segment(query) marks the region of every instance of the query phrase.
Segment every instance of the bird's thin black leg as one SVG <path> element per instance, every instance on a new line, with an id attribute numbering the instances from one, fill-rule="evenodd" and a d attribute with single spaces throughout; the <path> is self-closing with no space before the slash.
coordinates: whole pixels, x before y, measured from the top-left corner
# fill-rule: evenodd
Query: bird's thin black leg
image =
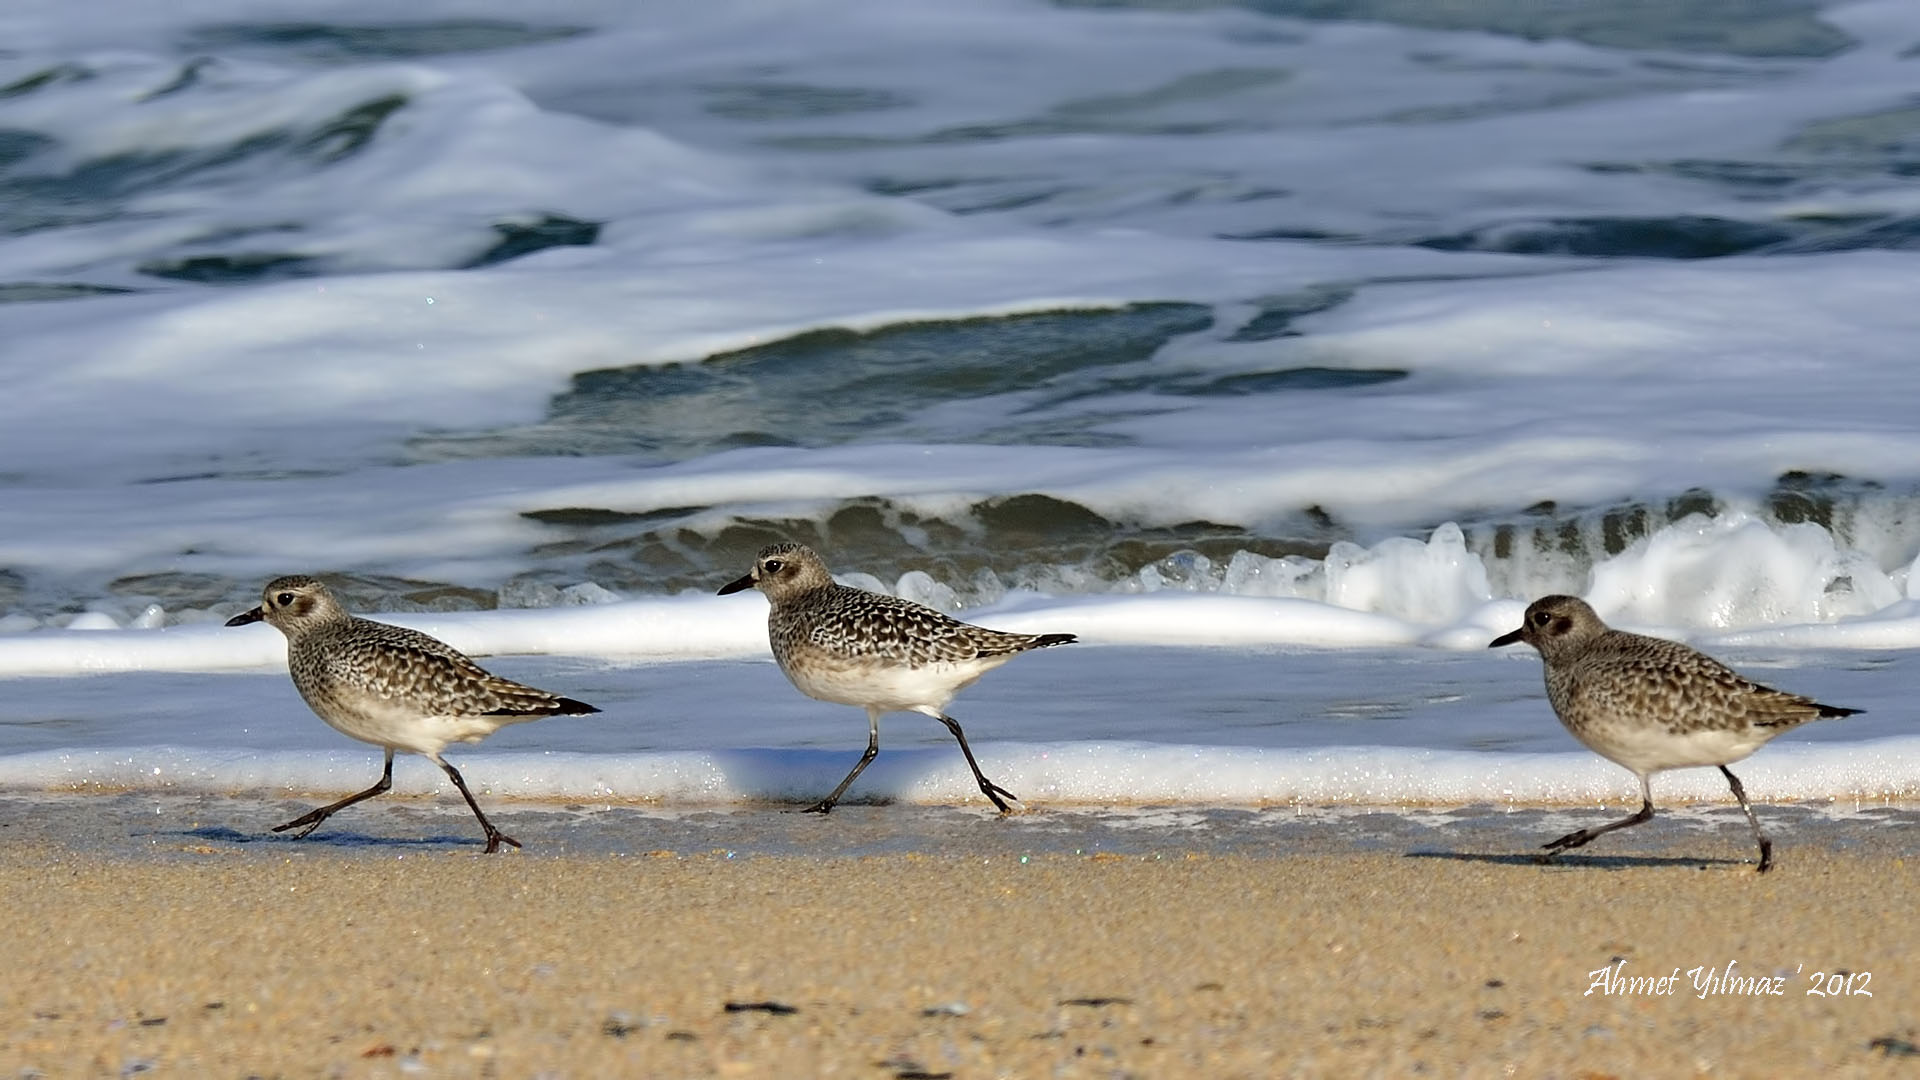
<path id="1" fill-rule="evenodd" d="M 432 759 L 443 769 L 459 790 L 482 826 L 487 838 L 485 853 L 492 853 L 498 850 L 503 842 L 519 849 L 522 845 L 518 841 L 502 833 L 494 827 L 481 810 L 457 769 L 449 763 L 437 756 Z"/>
<path id="2" fill-rule="evenodd" d="M 1581 847 L 1598 837 L 1612 831 L 1644 823 L 1654 817 L 1654 809 L 1651 801 L 1649 779 L 1643 776 L 1641 780 L 1643 804 L 1639 812 L 1627 818 L 1600 826 L 1582 829 L 1558 838 L 1543 846 L 1550 854 L 1540 857 L 1542 861 L 1550 860 L 1561 851 Z"/>
<path id="3" fill-rule="evenodd" d="M 315 809 L 296 819 L 274 827 L 272 831 L 276 833 L 299 829 L 293 838 L 298 839 L 307 836 L 334 813 L 351 805 L 387 792 L 391 787 L 391 779 L 394 752 L 389 748 L 386 752 L 382 778 L 372 787 L 334 803 Z"/>
<path id="4" fill-rule="evenodd" d="M 1770 839 L 1763 832 L 1752 809 L 1742 785 L 1738 778 L 1724 765 L 1720 765 L 1720 770 L 1726 777 L 1734 794 L 1749 822 L 1760 851 L 1760 859 L 1757 872 L 1763 873 L 1768 871 L 1772 864 L 1772 847 Z"/>
<path id="5" fill-rule="evenodd" d="M 943 714 L 937 717 L 951 732 L 958 742 L 980 788 L 1001 813 L 1009 813 L 1011 808 L 1001 797 L 1018 801 L 1018 797 L 990 782 L 983 774 L 970 748 L 959 723 L 953 717 Z"/>
<path id="6" fill-rule="evenodd" d="M 870 737 L 867 749 L 853 768 L 834 790 L 822 800 L 806 808 L 800 812 L 825 814 L 829 813 L 852 783 L 878 754 L 878 722 L 879 712 L 869 709 Z"/>

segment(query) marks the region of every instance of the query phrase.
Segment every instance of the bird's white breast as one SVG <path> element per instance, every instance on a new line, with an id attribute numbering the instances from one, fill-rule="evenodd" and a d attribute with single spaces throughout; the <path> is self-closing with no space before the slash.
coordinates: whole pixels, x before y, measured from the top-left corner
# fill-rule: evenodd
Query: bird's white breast
<path id="1" fill-rule="evenodd" d="M 355 695 L 352 701 L 333 700 L 313 702 L 314 710 L 325 722 L 345 735 L 374 745 L 430 756 L 437 755 L 452 742 L 478 742 L 506 724 L 535 718 L 528 716 L 456 716 L 422 715 L 417 711 L 370 695 Z"/>
<path id="2" fill-rule="evenodd" d="M 824 658 L 816 655 L 791 660 L 782 668 L 799 691 L 819 700 L 891 711 L 929 707 L 942 710 L 955 694 L 1010 657 L 1002 656 L 957 663 L 930 664 L 916 667 L 895 664 Z"/>
<path id="3" fill-rule="evenodd" d="M 1771 738 L 1772 730 L 1755 728 L 1717 729 L 1679 733 L 1657 726 L 1634 724 L 1612 724 L 1573 732 L 1578 739 L 1595 752 L 1641 775 L 1668 769 L 1731 764 L 1750 755 Z"/>

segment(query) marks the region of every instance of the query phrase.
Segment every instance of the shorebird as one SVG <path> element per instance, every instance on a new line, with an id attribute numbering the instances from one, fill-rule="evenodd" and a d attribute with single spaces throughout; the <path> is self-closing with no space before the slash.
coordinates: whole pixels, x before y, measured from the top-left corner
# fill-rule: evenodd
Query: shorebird
<path id="1" fill-rule="evenodd" d="M 485 831 L 487 854 L 519 842 L 497 830 L 480 809 L 458 770 L 440 755 L 449 742 L 478 742 L 503 726 L 554 715 L 597 713 L 596 707 L 490 674 L 456 649 L 422 632 L 351 616 L 318 579 L 299 575 L 276 578 L 264 587 L 262 604 L 227 621 L 229 627 L 264 621 L 286 634 L 290 676 L 301 697 L 322 720 L 345 735 L 385 748 L 383 775 L 374 786 L 273 828 L 274 833 L 297 829 L 295 838 L 307 836 L 335 812 L 390 790 L 395 751 L 418 753 L 439 765 L 458 789 Z"/>
<path id="2" fill-rule="evenodd" d="M 1580 847 L 1601 835 L 1652 819 L 1650 779 L 1655 772 L 1678 768 L 1718 765 L 1748 820 L 1760 851 L 1759 873 L 1772 866 L 1772 843 L 1762 830 L 1739 780 L 1726 766 L 1745 758 L 1780 733 L 1815 719 L 1852 715 L 1862 710 L 1826 705 L 1755 683 L 1700 652 L 1682 644 L 1609 628 L 1585 601 L 1572 596 L 1552 595 L 1535 600 L 1526 610 L 1521 627 L 1491 641 L 1489 648 L 1525 641 L 1542 654 L 1548 698 L 1565 728 L 1586 747 L 1636 774 L 1644 802 L 1639 812 L 1625 819 L 1571 833 L 1544 845 L 1549 860 L 1562 851 Z"/>
<path id="3" fill-rule="evenodd" d="M 965 623 L 911 601 L 836 584 L 820 557 L 807 546 L 786 542 L 769 546 L 760 551 L 749 573 L 717 590 L 721 596 L 756 587 L 769 598 L 768 637 L 778 665 L 799 691 L 814 699 L 866 708 L 871 736 L 865 753 L 833 792 L 803 811 L 827 814 L 878 753 L 878 719 L 890 711 L 915 711 L 941 721 L 955 737 L 981 790 L 1002 814 L 1011 811 L 1005 799 L 1018 798 L 985 778 L 957 721 L 943 711 L 954 696 L 988 672 L 1024 651 L 1075 642 L 1075 634 L 1028 635 L 996 631 Z"/>

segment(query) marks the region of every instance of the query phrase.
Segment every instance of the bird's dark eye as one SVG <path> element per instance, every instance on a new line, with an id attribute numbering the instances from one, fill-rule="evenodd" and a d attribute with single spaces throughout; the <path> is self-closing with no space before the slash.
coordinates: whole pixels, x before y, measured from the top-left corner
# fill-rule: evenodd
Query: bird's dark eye
<path id="1" fill-rule="evenodd" d="M 290 605 L 294 599 L 294 594 L 290 592 L 281 592 L 275 599 L 277 604 L 284 607 Z"/>
<path id="2" fill-rule="evenodd" d="M 770 574 L 777 573 L 782 569 L 784 564 L 779 560 L 768 560 L 764 565 L 764 571 Z"/>
<path id="3" fill-rule="evenodd" d="M 1543 611 L 1535 613 L 1533 617 L 1533 622 L 1536 626 L 1545 627 L 1552 621 L 1552 615 L 1548 612 Z"/>

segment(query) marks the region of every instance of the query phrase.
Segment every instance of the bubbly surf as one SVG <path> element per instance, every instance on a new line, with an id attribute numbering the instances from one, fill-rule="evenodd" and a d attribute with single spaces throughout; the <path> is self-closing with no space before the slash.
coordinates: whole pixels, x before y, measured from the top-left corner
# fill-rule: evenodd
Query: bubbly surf
<path id="1" fill-rule="evenodd" d="M 773 538 L 813 543 L 844 578 L 1006 629 L 1079 633 L 1086 659 L 1023 658 L 954 706 L 1009 788 L 1043 802 L 1573 802 L 1625 796 L 1624 773 L 1579 751 L 1551 720 L 1532 658 L 1481 655 L 1533 595 L 1579 592 L 1616 625 L 1686 639 L 1786 687 L 1870 712 L 1780 739 L 1742 771 L 1757 798 L 1909 799 L 1920 765 L 1895 692 L 1920 638 L 1920 438 L 1911 67 L 1920 14 L 1890 2 L 1615 24 L 1493 5 L 1414 15 L 1357 2 L 1347 18 L 1283 18 L 1255 5 L 820 3 L 800 13 L 734 0 L 644 13 L 600 0 L 525 8 L 492 0 L 436 0 L 408 12 L 343 0 L 286 23 L 220 0 L 184 8 L 23 5 L 0 16 L 0 554 L 0 785 L 333 791 L 363 785 L 363 752 L 306 715 L 278 675 L 278 637 L 219 627 L 276 573 L 325 573 L 351 605 L 577 687 L 619 721 L 528 724 L 469 752 L 475 784 L 522 797 L 683 801 L 805 798 L 858 747 L 859 719 L 765 678 L 763 605 L 709 594 Z M 965 800 L 949 746 L 895 717 L 901 740 L 861 780 L 870 797 Z M 1717 799 L 1710 776 L 1674 775 L 1661 790 Z M 1352 724 L 1357 685 L 1390 722 Z"/>

